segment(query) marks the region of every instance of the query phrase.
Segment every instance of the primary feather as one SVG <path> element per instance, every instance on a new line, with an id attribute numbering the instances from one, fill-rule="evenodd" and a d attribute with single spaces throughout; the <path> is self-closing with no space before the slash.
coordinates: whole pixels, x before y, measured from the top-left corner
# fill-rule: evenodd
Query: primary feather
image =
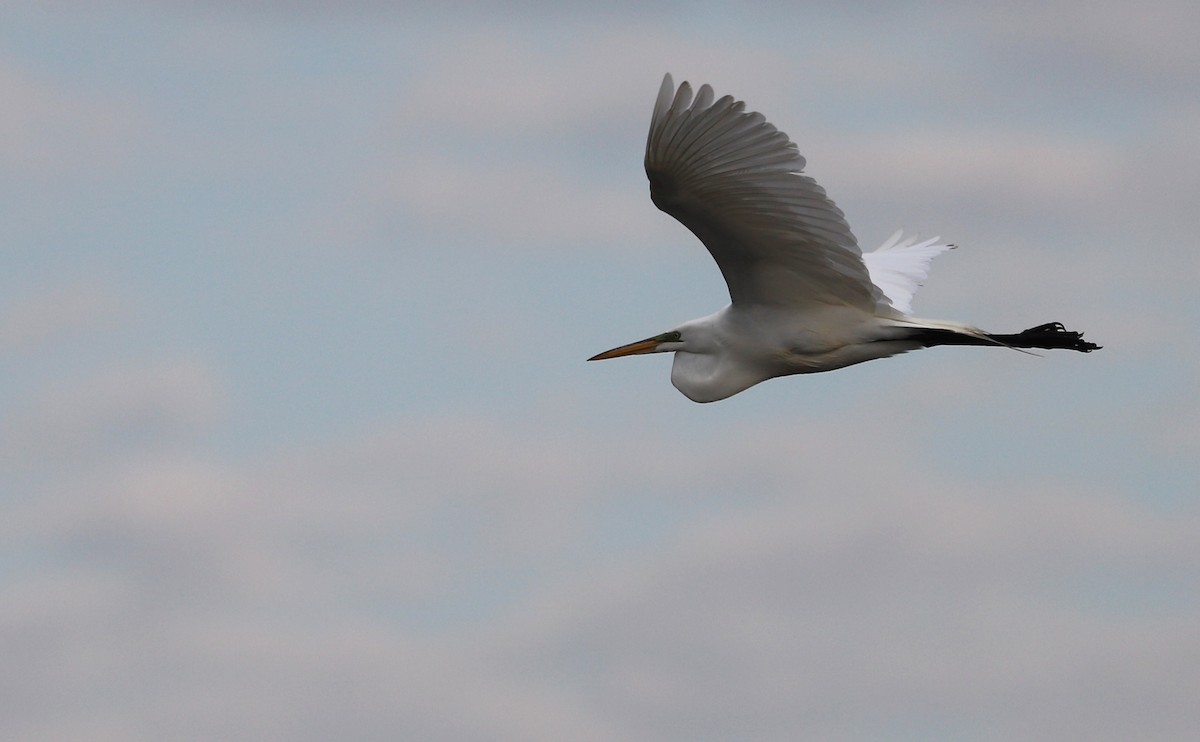
<path id="1" fill-rule="evenodd" d="M 727 96 L 715 100 L 711 87 L 703 84 L 695 97 L 686 81 L 676 91 L 669 73 L 660 88 L 647 141 L 645 164 L 654 204 L 689 228 L 705 244 L 723 273 L 734 305 L 797 306 L 819 304 L 848 305 L 872 311 L 883 296 L 872 283 L 857 243 L 842 213 L 816 182 L 801 173 L 806 162 L 789 138 L 755 112 L 746 112 L 744 103 Z"/>

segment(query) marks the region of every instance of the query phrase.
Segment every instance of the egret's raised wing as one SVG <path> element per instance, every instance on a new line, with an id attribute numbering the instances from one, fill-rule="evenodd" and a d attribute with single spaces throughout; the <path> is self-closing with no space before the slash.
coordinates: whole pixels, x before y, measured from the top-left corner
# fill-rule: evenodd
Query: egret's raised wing
<path id="1" fill-rule="evenodd" d="M 728 96 L 715 100 L 711 86 L 701 85 L 693 101 L 691 85 L 684 81 L 676 92 L 670 74 L 665 76 L 655 106 L 647 143 L 645 165 L 655 205 L 681 222 L 703 241 L 721 270 L 734 303 L 785 306 L 828 304 L 857 306 L 869 311 L 887 301 L 871 283 L 861 252 L 842 213 L 811 178 L 800 174 L 806 162 L 793 143 L 757 112 L 745 112 L 745 104 Z"/>

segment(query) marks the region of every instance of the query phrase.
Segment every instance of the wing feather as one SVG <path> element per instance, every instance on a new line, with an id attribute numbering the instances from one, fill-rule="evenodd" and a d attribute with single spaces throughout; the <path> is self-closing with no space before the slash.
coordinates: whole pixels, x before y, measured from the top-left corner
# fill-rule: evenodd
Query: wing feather
<path id="1" fill-rule="evenodd" d="M 785 306 L 828 304 L 855 306 L 870 311 L 889 302 L 871 282 L 862 254 L 842 213 L 811 178 L 801 174 L 806 162 L 793 143 L 757 112 L 746 112 L 744 103 L 726 95 L 718 99 L 707 84 L 694 91 L 686 81 L 676 89 L 669 73 L 660 87 L 647 140 L 645 164 L 655 205 L 681 222 L 702 240 L 723 272 L 733 303 Z"/>
<path id="2" fill-rule="evenodd" d="M 955 247 L 948 244 L 940 244 L 938 236 L 920 243 L 913 237 L 902 240 L 902 230 L 898 230 L 875 251 L 863 254 L 863 258 L 873 282 L 888 298 L 895 309 L 905 314 L 910 314 L 913 295 L 928 275 L 931 261 L 936 256 Z"/>

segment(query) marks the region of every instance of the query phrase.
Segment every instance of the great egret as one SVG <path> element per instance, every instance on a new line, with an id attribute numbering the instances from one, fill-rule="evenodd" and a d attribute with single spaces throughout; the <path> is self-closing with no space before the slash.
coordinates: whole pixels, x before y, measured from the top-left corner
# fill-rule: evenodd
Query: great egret
<path id="1" fill-rule="evenodd" d="M 1015 334 L 993 334 L 955 322 L 910 317 L 912 295 L 927 275 L 932 258 L 952 247 L 932 239 L 919 242 L 896 233 L 874 252 L 862 253 L 843 215 L 814 180 L 801 174 L 806 162 L 792 142 L 757 112 L 746 112 L 745 103 L 728 96 L 715 100 L 711 86 L 702 84 L 695 96 L 686 80 L 676 91 L 670 73 L 664 77 L 653 112 L 644 160 L 653 203 L 677 219 L 705 244 L 724 276 L 732 303 L 710 316 L 687 322 L 670 331 L 600 353 L 589 361 L 644 353 L 675 352 L 671 376 L 673 386 L 696 403 L 722 400 L 767 379 L 785 375 L 826 371 L 936 345 L 969 345 L 1090 351 L 1099 347 L 1057 323 L 1044 324 Z"/>

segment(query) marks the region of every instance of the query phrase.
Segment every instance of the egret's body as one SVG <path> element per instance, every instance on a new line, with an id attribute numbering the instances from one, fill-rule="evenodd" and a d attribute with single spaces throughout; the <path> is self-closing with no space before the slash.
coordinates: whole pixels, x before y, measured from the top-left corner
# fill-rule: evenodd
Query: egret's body
<path id="1" fill-rule="evenodd" d="M 1086 352 L 1098 348 L 1055 322 L 1010 335 L 994 335 L 960 323 L 918 319 L 909 315 L 912 295 L 928 273 L 930 260 L 952 246 L 902 239 L 899 231 L 875 252 L 863 254 L 841 212 L 812 179 L 801 174 L 806 162 L 786 135 L 728 95 L 716 101 L 709 85 L 701 86 L 694 99 L 687 81 L 676 91 L 669 73 L 659 90 L 647 142 L 645 164 L 654 204 L 680 221 L 701 239 L 724 274 L 732 303 L 714 314 L 682 324 L 676 330 L 600 353 L 589 361 L 642 353 L 675 352 L 671 381 L 688 398 L 701 403 L 723 399 L 776 376 L 825 371 L 935 345 L 991 345 L 1021 348 L 1063 348 Z"/>
<path id="2" fill-rule="evenodd" d="M 683 341 L 662 343 L 656 350 L 676 352 L 671 378 L 675 387 L 695 402 L 707 402 L 723 399 L 767 379 L 785 375 L 826 371 L 919 348 L 919 343 L 899 337 L 896 330 L 873 321 L 873 317 L 851 308 L 831 306 L 801 313 L 779 307 L 730 305 L 712 315 L 685 323 L 677 329 Z"/>

